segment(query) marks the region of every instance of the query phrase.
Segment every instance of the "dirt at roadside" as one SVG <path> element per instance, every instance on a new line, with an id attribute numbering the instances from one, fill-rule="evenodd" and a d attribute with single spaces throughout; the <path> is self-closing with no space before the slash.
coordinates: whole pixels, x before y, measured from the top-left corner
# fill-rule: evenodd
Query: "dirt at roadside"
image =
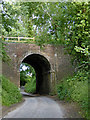
<path id="1" fill-rule="evenodd" d="M 60 106 L 61 107 L 63 108 L 61 108 L 64 113 L 65 113 L 64 118 L 84 118 L 79 114 L 82 112 L 80 108 L 77 103 L 73 102 L 66 102 L 62 100 L 58 100 L 60 99 L 56 96 L 47 96 L 55 100 Z"/>

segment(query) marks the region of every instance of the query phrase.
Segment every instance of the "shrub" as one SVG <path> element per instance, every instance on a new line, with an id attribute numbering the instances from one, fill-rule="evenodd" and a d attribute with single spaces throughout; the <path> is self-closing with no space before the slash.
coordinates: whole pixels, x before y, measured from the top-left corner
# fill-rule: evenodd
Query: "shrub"
<path id="1" fill-rule="evenodd" d="M 36 80 L 34 76 L 32 79 L 31 77 L 31 80 L 26 83 L 25 86 L 25 91 L 29 93 L 34 93 L 36 90 Z"/>
<path id="2" fill-rule="evenodd" d="M 62 80 L 57 86 L 57 92 L 58 96 L 61 100 L 64 99 L 68 101 L 72 101 L 70 100 L 77 102 L 78 102 L 81 107 L 85 112 L 85 116 L 88 117 L 88 79 L 89 73 L 85 71 L 78 71 L 78 73 L 72 77 L 68 77 L 68 78 Z"/>

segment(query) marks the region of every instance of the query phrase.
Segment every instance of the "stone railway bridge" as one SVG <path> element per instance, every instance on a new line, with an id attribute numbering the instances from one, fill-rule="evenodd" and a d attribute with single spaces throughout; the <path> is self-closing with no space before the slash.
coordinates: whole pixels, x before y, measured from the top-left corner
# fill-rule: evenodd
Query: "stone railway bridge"
<path id="1" fill-rule="evenodd" d="M 37 82 L 36 88 L 36 92 L 42 94 L 56 93 L 55 92 L 55 86 L 60 80 L 73 72 L 73 68 L 71 64 L 70 63 L 70 56 L 64 54 L 64 47 L 62 46 L 44 45 L 42 49 L 39 48 L 41 47 L 34 44 L 24 43 L 5 43 L 7 44 L 6 49 L 7 47 L 7 53 L 11 58 L 10 64 L 4 63 L 2 65 L 2 71 L 5 76 L 6 76 L 19 87 L 20 87 L 20 64 L 24 62 L 29 64 L 35 69 L 36 73 L 36 84 Z"/>

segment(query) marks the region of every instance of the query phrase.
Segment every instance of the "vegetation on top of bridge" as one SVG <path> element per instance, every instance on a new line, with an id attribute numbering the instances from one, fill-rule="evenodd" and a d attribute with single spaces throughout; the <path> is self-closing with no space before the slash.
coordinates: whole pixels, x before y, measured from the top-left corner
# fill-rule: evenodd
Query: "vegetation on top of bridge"
<path id="1" fill-rule="evenodd" d="M 80 71 L 77 74 L 70 79 L 67 79 L 67 84 L 63 83 L 62 84 L 61 88 L 58 88 L 62 91 L 59 94 L 65 98 L 69 95 L 69 93 L 65 92 L 65 86 L 68 91 L 69 89 L 75 93 L 77 95 L 75 96 L 71 95 L 72 92 L 70 93 L 71 97 L 69 97 L 69 99 L 73 99 L 78 102 L 82 101 L 83 105 L 85 102 L 86 107 L 85 110 L 88 110 L 87 105 L 87 100 L 88 102 L 87 96 L 85 96 L 83 94 L 87 95 L 85 90 L 88 86 L 86 84 L 88 80 L 88 76 L 84 77 L 82 77 L 85 72 L 85 75 L 88 75 L 89 71 L 88 64 L 89 66 L 90 44 L 89 40 L 90 34 L 90 29 L 89 31 L 90 26 L 89 21 L 89 16 L 90 12 L 89 10 L 90 2 L 55 2 L 57 3 L 50 2 L 52 3 L 46 2 L 24 2 L 18 3 L 20 2 L 12 3 L 2 2 L 3 7 L 2 12 L 2 35 L 10 37 L 12 36 L 19 37 L 17 36 L 30 37 L 35 37 L 35 43 L 41 46 L 44 44 L 53 44 L 55 45 L 62 44 L 64 45 L 67 52 L 69 54 L 72 56 L 72 63 L 75 63 L 76 71 Z M 2 51 L 3 57 L 6 56 L 6 55 L 3 48 Z M 80 91 L 81 90 L 83 91 L 80 93 L 76 92 L 76 88 Z M 86 88 L 83 88 L 85 84 Z M 82 99 L 80 99 L 80 96 L 82 96 Z M 75 89 L 73 91 L 72 87 Z M 69 86 L 71 83 L 71 87 Z M 74 87 L 72 86 L 76 86 L 77 87 Z M 84 101 L 84 96 L 85 98 L 85 100 Z"/>

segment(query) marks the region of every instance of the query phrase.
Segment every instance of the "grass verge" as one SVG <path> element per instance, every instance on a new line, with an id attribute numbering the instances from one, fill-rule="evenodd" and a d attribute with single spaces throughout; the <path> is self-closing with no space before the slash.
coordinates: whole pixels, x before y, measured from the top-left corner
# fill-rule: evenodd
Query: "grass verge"
<path id="1" fill-rule="evenodd" d="M 20 90 L 19 92 L 17 85 L 16 87 L 15 84 L 9 81 L 11 80 L 8 79 L 4 76 L 0 76 L 0 78 L 2 85 L 2 93 L 1 91 L 2 99 L 2 105 L 7 106 L 9 106 L 16 103 L 20 102 L 22 99 L 22 95 L 20 94 Z"/>

